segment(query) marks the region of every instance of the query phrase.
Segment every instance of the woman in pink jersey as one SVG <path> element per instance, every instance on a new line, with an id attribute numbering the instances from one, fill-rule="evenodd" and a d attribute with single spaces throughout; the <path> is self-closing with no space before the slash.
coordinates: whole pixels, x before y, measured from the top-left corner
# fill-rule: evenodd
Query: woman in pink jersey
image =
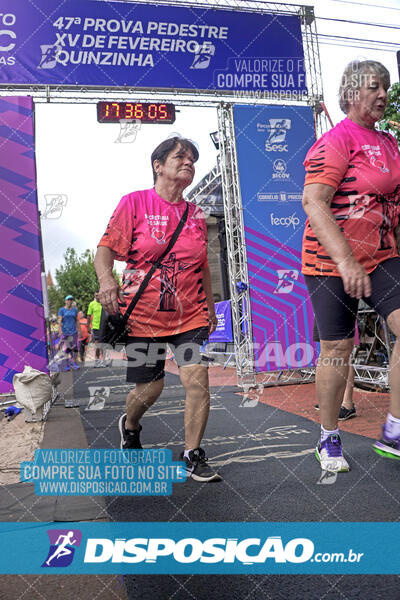
<path id="1" fill-rule="evenodd" d="M 207 364 L 200 354 L 200 347 L 217 325 L 207 257 L 207 230 L 203 212 L 193 204 L 189 204 L 187 220 L 174 246 L 162 261 L 139 300 L 128 322 L 130 333 L 127 342 L 128 367 L 126 380 L 137 385 L 127 396 L 127 413 L 122 415 L 119 422 L 122 449 L 141 449 L 140 436 L 141 426 L 139 422 L 146 410 L 157 400 L 163 388 L 166 344 L 172 347 L 179 369 L 180 379 L 186 391 L 185 416 L 185 449 L 181 456 L 189 476 L 198 481 L 216 481 L 222 478 L 208 466 L 204 451 L 200 444 L 207 422 L 210 402 Z M 187 206 L 181 192 L 193 181 L 194 165 L 198 158 L 198 150 L 190 140 L 174 137 L 163 141 L 153 152 L 151 158 L 154 182 L 154 188 L 134 192 L 123 197 L 114 212 L 100 241 L 95 259 L 95 265 L 100 285 L 99 300 L 108 313 L 124 312 L 153 263 L 159 259 L 172 236 Z M 127 262 L 121 290 L 112 274 L 114 259 Z"/>
<path id="2" fill-rule="evenodd" d="M 350 467 L 343 455 L 338 428 L 338 416 L 345 386 L 349 358 L 354 342 L 354 329 L 359 298 L 363 299 L 387 320 L 389 326 L 397 338 L 391 361 L 391 407 L 384 426 L 382 440 L 374 444 L 374 449 L 384 456 L 400 458 L 400 260 L 397 249 L 395 231 L 399 221 L 400 201 L 400 157 L 397 142 L 390 134 L 375 129 L 375 123 L 384 117 L 390 78 L 386 67 L 374 61 L 354 61 L 348 65 L 343 75 L 340 91 L 340 106 L 347 117 L 319 139 L 308 152 L 305 161 L 306 172 L 303 206 L 308 216 L 303 241 L 302 269 L 314 308 L 321 340 L 321 353 L 317 369 L 317 397 L 321 412 L 321 437 L 315 452 L 323 470 L 348 471 Z"/>

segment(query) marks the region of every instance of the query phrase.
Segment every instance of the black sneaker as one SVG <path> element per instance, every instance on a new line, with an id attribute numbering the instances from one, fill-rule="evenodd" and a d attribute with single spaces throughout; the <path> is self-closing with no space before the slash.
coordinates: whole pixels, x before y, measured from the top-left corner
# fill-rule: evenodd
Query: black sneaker
<path id="1" fill-rule="evenodd" d="M 351 418 L 356 416 L 356 410 L 354 406 L 353 407 L 349 409 L 343 406 L 341 406 L 338 419 L 340 421 L 344 421 Z"/>
<path id="2" fill-rule="evenodd" d="M 140 442 L 140 432 L 143 426 L 139 425 L 139 430 L 130 431 L 125 428 L 126 419 L 127 417 L 126 413 L 120 417 L 119 422 L 119 429 L 121 437 L 120 447 L 122 450 L 131 449 L 142 449 L 142 446 Z"/>
<path id="3" fill-rule="evenodd" d="M 204 450 L 200 448 L 197 448 L 189 452 L 189 458 L 185 457 L 183 451 L 181 454 L 180 459 L 186 463 L 186 472 L 188 477 L 192 477 L 195 481 L 205 482 L 218 481 L 222 480 L 222 477 L 211 469 L 208 465 Z"/>

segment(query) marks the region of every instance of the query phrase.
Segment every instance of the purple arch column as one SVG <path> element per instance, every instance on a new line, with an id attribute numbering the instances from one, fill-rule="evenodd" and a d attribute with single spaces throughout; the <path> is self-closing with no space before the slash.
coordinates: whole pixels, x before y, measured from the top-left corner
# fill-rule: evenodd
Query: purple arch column
<path id="1" fill-rule="evenodd" d="M 34 142 L 33 102 L 31 97 L 2 97 L 0 101 L 0 393 L 13 392 L 12 379 L 15 373 L 23 371 L 25 364 L 45 372 L 47 364 L 46 337 L 41 281 L 40 247 Z"/>

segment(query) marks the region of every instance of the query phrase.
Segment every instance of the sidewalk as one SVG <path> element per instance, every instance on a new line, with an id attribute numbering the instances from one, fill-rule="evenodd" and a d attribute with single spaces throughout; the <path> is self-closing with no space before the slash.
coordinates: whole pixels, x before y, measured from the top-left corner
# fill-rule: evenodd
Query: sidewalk
<path id="1" fill-rule="evenodd" d="M 126 591 L 123 577 L 111 575 L 0 575 L 0 600 L 71 600 L 86 600 L 91 597 L 100 600 L 127 600 Z M 18 522 L 23 521 L 61 522 L 66 521 L 108 521 L 109 517 L 103 497 L 71 497 L 35 496 L 33 484 L 25 483 L 0 484 L 0 521 Z M 13 421 L 8 424 L 9 429 L 7 435 L 3 435 L 0 442 L 1 455 L 7 455 L 7 446 L 11 447 L 15 440 L 14 432 L 19 430 L 21 438 L 26 440 L 26 432 L 35 432 L 35 443 L 20 450 L 20 460 L 32 460 L 34 451 L 40 444 L 40 448 L 88 448 L 87 440 L 78 409 L 64 407 L 63 401 L 59 401 L 52 407 L 46 423 L 24 423 L 24 411 Z M 73 375 L 69 372 L 62 374 L 62 382 L 59 390 L 68 397 L 72 397 L 73 389 Z M 17 472 L 14 478 L 19 480 Z"/>

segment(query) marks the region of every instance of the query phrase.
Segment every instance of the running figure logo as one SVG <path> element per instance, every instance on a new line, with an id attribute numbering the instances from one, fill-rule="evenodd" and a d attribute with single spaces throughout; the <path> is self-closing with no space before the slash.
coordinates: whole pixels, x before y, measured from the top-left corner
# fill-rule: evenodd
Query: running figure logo
<path id="1" fill-rule="evenodd" d="M 47 530 L 50 542 L 50 546 L 47 558 L 41 566 L 44 567 L 66 567 L 71 564 L 75 553 L 75 548 L 80 546 L 82 538 L 82 534 L 80 530 L 56 529 L 51 530 Z"/>
<path id="2" fill-rule="evenodd" d="M 299 271 L 295 270 L 277 270 L 278 278 L 278 282 L 277 286 L 274 291 L 274 293 L 281 294 L 285 293 L 285 294 L 293 292 L 294 284 L 298 279 L 299 275 Z"/>
<path id="3" fill-rule="evenodd" d="M 41 54 L 42 54 L 40 62 L 37 68 L 40 69 L 52 69 L 56 67 L 58 60 L 58 56 L 62 50 L 62 47 L 56 44 L 52 45 L 40 45 L 41 50 Z"/>
<path id="4" fill-rule="evenodd" d="M 210 64 L 211 58 L 215 53 L 215 46 L 210 43 L 205 43 L 201 45 L 199 43 L 194 56 L 192 64 L 189 69 L 204 69 L 208 68 Z"/>
<path id="5" fill-rule="evenodd" d="M 141 128 L 141 123 L 140 119 L 135 119 L 133 120 L 120 120 L 120 131 L 118 136 L 114 143 L 133 143 L 135 140 L 138 132 Z"/>
<path id="6" fill-rule="evenodd" d="M 59 219 L 67 202 L 67 196 L 64 194 L 46 194 L 44 195 L 46 202 L 46 207 L 44 211 L 41 216 L 42 218 L 51 219 Z"/>
<path id="7" fill-rule="evenodd" d="M 269 121 L 270 124 L 268 128 L 269 130 L 269 136 L 266 143 L 270 144 L 274 144 L 284 142 L 286 138 L 287 131 L 291 129 L 291 119 L 281 118 L 283 119 L 274 118 L 270 118 Z"/>

